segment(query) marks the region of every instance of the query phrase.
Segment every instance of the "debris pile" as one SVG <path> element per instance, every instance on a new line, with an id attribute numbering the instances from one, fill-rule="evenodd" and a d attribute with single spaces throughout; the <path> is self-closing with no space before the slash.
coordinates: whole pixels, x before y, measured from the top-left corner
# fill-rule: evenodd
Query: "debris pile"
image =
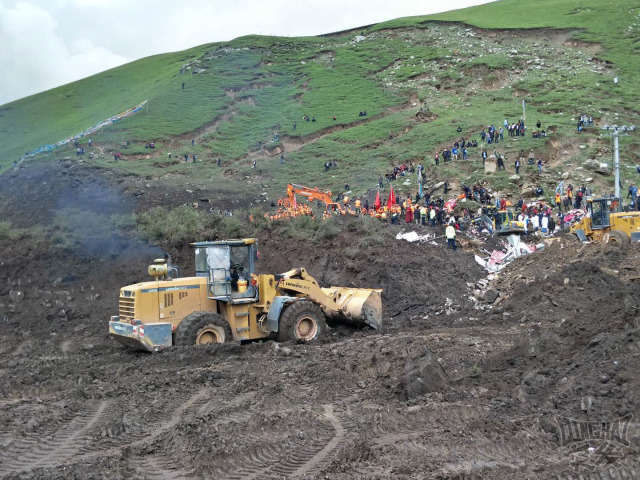
<path id="1" fill-rule="evenodd" d="M 507 237 L 508 246 L 506 251 L 493 250 L 489 258 L 485 259 L 475 254 L 475 261 L 488 271 L 493 273 L 498 272 L 504 268 L 515 259 L 521 256 L 527 255 L 544 249 L 545 244 L 541 243 L 531 246 L 521 241 L 520 235 L 513 234 Z"/>

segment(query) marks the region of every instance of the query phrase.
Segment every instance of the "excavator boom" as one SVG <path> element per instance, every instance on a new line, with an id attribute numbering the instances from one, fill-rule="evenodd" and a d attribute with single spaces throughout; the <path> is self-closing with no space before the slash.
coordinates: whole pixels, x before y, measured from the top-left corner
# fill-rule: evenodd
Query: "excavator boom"
<path id="1" fill-rule="evenodd" d="M 295 196 L 298 195 L 304 196 L 309 202 L 320 201 L 324 203 L 327 210 L 331 208 L 336 209 L 342 213 L 344 213 L 342 208 L 339 203 L 333 201 L 331 190 L 321 190 L 316 187 L 313 188 L 295 184 L 287 184 L 287 195 L 284 199 L 279 199 L 278 204 L 285 207 L 291 208 L 296 205 Z"/>

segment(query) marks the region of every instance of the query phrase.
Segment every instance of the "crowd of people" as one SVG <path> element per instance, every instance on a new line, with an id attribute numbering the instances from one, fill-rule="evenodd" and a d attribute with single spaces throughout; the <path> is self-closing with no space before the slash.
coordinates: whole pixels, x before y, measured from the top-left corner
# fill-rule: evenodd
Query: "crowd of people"
<path id="1" fill-rule="evenodd" d="M 593 127 L 594 125 L 594 121 L 593 116 L 589 116 L 582 114 L 582 116 L 581 114 L 577 123 L 577 133 L 581 133 L 584 128 L 587 127 Z"/>

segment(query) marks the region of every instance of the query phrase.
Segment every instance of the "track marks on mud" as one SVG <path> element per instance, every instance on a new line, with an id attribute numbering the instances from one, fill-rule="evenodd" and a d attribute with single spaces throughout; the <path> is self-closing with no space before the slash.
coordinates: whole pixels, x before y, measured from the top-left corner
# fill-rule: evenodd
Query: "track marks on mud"
<path id="1" fill-rule="evenodd" d="M 145 479 L 154 480 L 183 480 L 191 477 L 190 473 L 180 467 L 178 467 L 166 458 L 155 455 L 149 455 L 151 456 L 139 457 L 130 460 L 129 465 L 139 472 Z"/>
<path id="2" fill-rule="evenodd" d="M 640 478 L 640 470 L 636 469 L 631 469 L 621 468 L 619 469 L 613 468 L 605 469 L 598 472 L 590 474 L 570 475 L 561 475 L 556 477 L 557 480 L 631 480 Z"/>
<path id="3" fill-rule="evenodd" d="M 2 469 L 6 472 L 19 472 L 44 467 L 53 467 L 67 461 L 77 454 L 92 435 L 94 428 L 107 418 L 109 402 L 102 400 L 87 403 L 85 408 L 78 412 L 68 424 L 51 434 L 45 433 L 45 431 L 37 431 L 27 437 L 17 440 L 5 449 L 2 455 Z"/>
<path id="4" fill-rule="evenodd" d="M 330 422 L 334 429 L 334 436 L 323 448 L 304 464 L 297 469 L 293 474 L 294 477 L 298 477 L 304 475 L 317 468 L 322 461 L 332 452 L 336 449 L 341 441 L 344 437 L 344 428 L 334 413 L 333 405 L 323 405 L 325 416 Z"/>
<path id="5" fill-rule="evenodd" d="M 242 457 L 237 457 L 215 472 L 215 478 L 234 480 L 247 480 L 293 478 L 299 478 L 303 476 L 312 476 L 318 473 L 323 465 L 330 459 L 344 441 L 346 428 L 343 423 L 334 412 L 334 405 L 328 404 L 323 406 L 323 415 L 325 422 L 319 421 L 311 436 L 297 435 L 292 435 L 282 442 L 262 445 L 255 448 Z"/>

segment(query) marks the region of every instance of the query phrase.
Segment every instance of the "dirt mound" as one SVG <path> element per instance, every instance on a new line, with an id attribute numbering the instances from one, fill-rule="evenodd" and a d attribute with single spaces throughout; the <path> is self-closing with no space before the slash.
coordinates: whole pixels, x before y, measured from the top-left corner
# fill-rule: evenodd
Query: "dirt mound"
<path id="1" fill-rule="evenodd" d="M 638 382 L 640 327 L 638 315 L 640 288 L 637 271 L 640 266 L 640 251 L 637 245 L 610 248 L 597 245 L 578 246 L 572 241 L 558 241 L 542 254 L 518 259 L 492 284 L 500 293 L 498 306 L 490 317 L 494 323 L 517 324 L 520 332 L 512 348 L 484 362 L 480 367 L 489 385 L 509 391 L 501 400 L 500 407 L 522 412 L 535 411 L 541 413 L 541 427 L 549 433 L 556 433 L 558 423 L 574 420 L 583 422 L 604 421 L 614 422 L 635 414 L 640 387 Z M 638 442 L 619 444 L 612 455 L 603 455 L 602 462 L 614 462 L 624 455 L 638 455 L 640 448 Z M 603 436 L 592 438 L 596 447 Z M 588 452 L 583 450 L 576 453 L 584 457 Z"/>
<path id="2" fill-rule="evenodd" d="M 321 284 L 383 288 L 383 332 L 334 325 L 320 342 L 309 345 L 268 342 L 200 348 L 174 347 L 155 355 L 129 352 L 107 336 L 107 320 L 116 310 L 119 287 L 147 279 L 146 266 L 163 251 L 128 237 L 114 236 L 98 243 L 78 241 L 67 243 L 0 240 L 0 319 L 4 330 L 0 352 L 0 478 L 374 478 L 578 478 L 594 472 L 605 478 L 612 467 L 620 478 L 633 478 L 638 469 L 638 434 L 630 416 L 637 411 L 640 332 L 638 318 L 638 247 L 583 246 L 561 238 L 542 252 L 516 260 L 488 285 L 499 294 L 491 306 L 477 304 L 468 298 L 486 276 L 469 250 L 448 251 L 442 242 L 415 244 L 394 238 L 395 226 L 367 232 L 351 218 L 325 225 L 312 237 L 274 227 L 260 232 L 260 272 L 278 273 L 303 265 Z M 101 211 L 98 190 L 112 188 L 107 179 L 84 181 L 83 176 L 97 170 L 60 164 L 49 170 L 35 165 L 19 171 L 20 178 L 0 177 L 4 189 L 0 201 L 17 227 L 55 220 L 61 198 L 95 212 L 125 211 L 132 206 L 106 198 Z M 192 249 L 168 250 L 185 275 L 194 274 Z M 614 437 L 592 433 L 602 424 L 624 426 Z M 43 199 L 16 211 L 24 190 Z M 119 187 L 131 193 L 135 185 L 126 180 Z M 575 432 L 589 432 L 590 437 L 578 437 Z M 485 246 L 499 246 L 493 238 Z"/>

